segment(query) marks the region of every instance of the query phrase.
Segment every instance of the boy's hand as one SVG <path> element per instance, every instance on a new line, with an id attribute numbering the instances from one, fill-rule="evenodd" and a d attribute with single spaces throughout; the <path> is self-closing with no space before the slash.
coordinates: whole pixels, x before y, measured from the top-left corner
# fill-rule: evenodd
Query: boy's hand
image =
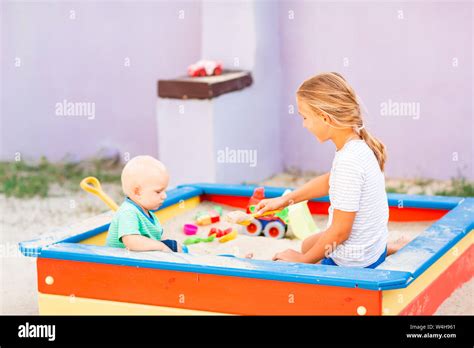
<path id="1" fill-rule="evenodd" d="M 278 197 L 270 199 L 264 199 L 262 200 L 256 205 L 255 212 L 259 214 L 262 214 L 268 211 L 274 210 L 278 210 L 284 208 L 288 205 L 288 198 L 285 196 L 281 196 L 283 197 Z"/>

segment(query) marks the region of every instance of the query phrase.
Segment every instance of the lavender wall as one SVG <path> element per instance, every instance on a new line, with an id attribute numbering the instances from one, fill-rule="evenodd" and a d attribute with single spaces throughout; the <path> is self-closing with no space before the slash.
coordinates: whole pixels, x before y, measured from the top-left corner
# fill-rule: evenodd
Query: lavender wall
<path id="1" fill-rule="evenodd" d="M 242 65 L 267 47 L 279 47 L 281 73 L 272 64 L 265 71 L 265 60 L 274 61 L 275 52 L 263 56 L 261 72 L 254 77 L 262 80 L 278 74 L 280 90 L 262 94 L 262 102 L 280 106 L 272 114 L 262 113 L 258 107 L 254 108 L 254 119 L 280 120 L 277 130 L 281 139 L 279 164 L 272 161 L 272 167 L 295 167 L 305 170 L 325 171 L 329 169 L 334 151 L 333 144 L 320 144 L 303 128 L 296 114 L 289 114 L 289 105 L 295 106 L 294 92 L 305 78 L 324 71 L 339 71 L 349 80 L 367 107 L 366 123 L 368 130 L 383 140 L 389 151 L 386 176 L 448 178 L 459 173 L 473 179 L 473 71 L 473 5 L 468 2 L 445 3 L 435 2 L 398 3 L 394 2 L 328 2 L 289 1 L 285 2 L 266 2 L 255 11 L 255 22 L 238 22 L 242 28 L 256 28 L 256 53 L 243 54 Z M 202 40 L 204 32 L 201 2 L 73 2 L 67 3 L 45 2 L 2 2 L 2 90 L 1 159 L 11 160 L 17 151 L 32 158 L 45 154 L 54 161 L 69 152 L 81 158 L 93 155 L 100 147 L 107 146 L 134 155 L 140 153 L 157 154 L 155 114 L 157 79 L 180 75 L 189 63 L 201 58 L 201 53 L 218 52 L 209 40 Z M 95 102 L 96 116 L 93 121 L 83 117 L 63 117 L 55 115 L 55 104 L 64 100 L 76 102 Z M 420 116 L 381 115 L 381 105 L 390 101 L 420 105 Z M 268 27 L 258 23 L 273 23 L 275 16 L 279 17 L 274 29 L 281 35 L 278 43 L 263 40 Z M 15 67 L 16 57 L 21 58 L 21 67 Z M 130 67 L 124 67 L 126 56 L 130 58 Z M 274 3 L 276 11 L 264 8 Z M 76 19 L 70 19 L 71 10 L 75 11 Z M 232 14 L 222 13 L 223 21 Z M 231 51 L 227 58 L 240 54 Z"/>
<path id="2" fill-rule="evenodd" d="M 437 3 L 433 2 L 401 3 L 369 3 L 285 2 L 280 5 L 280 21 L 282 56 L 284 71 L 282 114 L 282 131 L 284 166 L 310 170 L 325 171 L 329 169 L 334 152 L 333 144 L 319 144 L 301 125 L 301 121 L 294 115 L 288 114 L 288 105 L 295 104 L 295 90 L 305 78 L 324 71 L 337 71 L 343 74 L 353 86 L 369 110 L 366 119 L 367 129 L 380 138 L 388 146 L 389 156 L 386 171 L 387 176 L 397 177 L 420 176 L 446 179 L 459 173 L 473 179 L 473 74 L 472 70 L 473 28 L 473 3 Z M 420 107 L 419 118 L 412 116 L 381 115 L 381 104 L 391 102 L 417 102 Z"/>
<path id="3" fill-rule="evenodd" d="M 31 158 L 47 155 L 51 160 L 59 160 L 69 153 L 81 158 L 93 155 L 102 147 L 115 148 L 132 156 L 140 153 L 157 154 L 155 117 L 156 101 L 156 83 L 159 78 L 168 78 L 183 74 L 188 64 L 200 58 L 201 36 L 201 7 L 198 2 L 39 2 L 35 3 L 17 2 L 2 2 L 2 106 L 1 160 L 12 160 L 16 152 Z M 95 103 L 95 118 L 78 116 L 56 116 L 55 104 L 64 101 Z M 15 67 L 16 57 L 21 58 L 21 67 Z"/>

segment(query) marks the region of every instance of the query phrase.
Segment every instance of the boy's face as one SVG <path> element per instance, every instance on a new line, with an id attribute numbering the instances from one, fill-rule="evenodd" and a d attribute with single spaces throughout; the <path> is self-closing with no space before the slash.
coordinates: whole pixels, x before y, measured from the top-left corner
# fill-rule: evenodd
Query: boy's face
<path id="1" fill-rule="evenodd" d="M 133 197 L 129 197 L 139 204 L 144 208 L 148 210 L 155 210 L 159 208 L 163 203 L 167 196 L 165 191 L 168 185 L 169 180 L 169 176 L 166 172 L 162 171 L 158 174 L 151 174 L 146 176 L 139 185 L 133 189 Z"/>

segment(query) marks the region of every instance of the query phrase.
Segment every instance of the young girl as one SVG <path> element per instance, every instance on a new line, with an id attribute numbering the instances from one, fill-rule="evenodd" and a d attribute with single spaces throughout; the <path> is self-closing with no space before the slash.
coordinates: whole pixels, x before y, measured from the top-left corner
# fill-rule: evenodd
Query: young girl
<path id="1" fill-rule="evenodd" d="M 305 80 L 296 93 L 298 110 L 303 120 L 303 126 L 315 136 L 319 142 L 332 141 L 337 148 L 330 172 L 315 178 L 291 193 L 282 197 L 262 200 L 255 208 L 261 213 L 270 210 L 279 209 L 297 202 L 328 195 L 330 200 L 329 217 L 326 231 L 308 237 L 303 241 L 301 252 L 290 249 L 276 254 L 273 260 L 310 263 L 320 262 L 326 265 L 375 268 L 379 264 L 383 262 L 387 254 L 387 227 L 389 211 L 383 172 L 386 159 L 386 150 L 384 145 L 369 133 L 364 124 L 355 92 L 339 73 L 324 73 Z"/>

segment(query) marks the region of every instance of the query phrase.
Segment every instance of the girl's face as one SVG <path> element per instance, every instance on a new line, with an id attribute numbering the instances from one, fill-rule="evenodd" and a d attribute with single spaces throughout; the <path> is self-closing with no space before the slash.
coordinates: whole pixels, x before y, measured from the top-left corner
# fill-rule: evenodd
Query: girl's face
<path id="1" fill-rule="evenodd" d="M 303 126 L 307 129 L 322 143 L 326 141 L 331 138 L 332 132 L 331 128 L 329 125 L 330 120 L 320 111 L 316 114 L 311 110 L 307 104 L 297 97 L 297 101 L 298 111 L 300 115 L 303 119 Z"/>

